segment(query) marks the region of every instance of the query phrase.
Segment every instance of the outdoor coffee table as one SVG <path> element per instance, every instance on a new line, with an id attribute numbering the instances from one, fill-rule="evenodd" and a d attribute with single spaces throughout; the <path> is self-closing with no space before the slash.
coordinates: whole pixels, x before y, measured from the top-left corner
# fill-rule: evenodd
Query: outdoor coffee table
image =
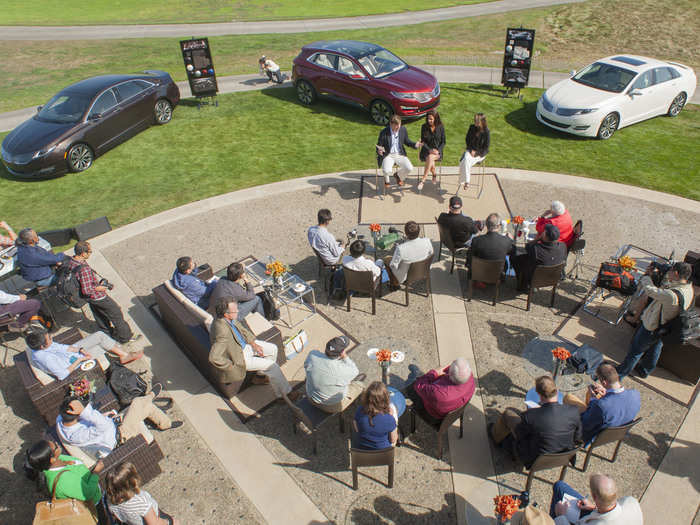
<path id="1" fill-rule="evenodd" d="M 573 354 L 577 349 L 576 345 L 563 340 L 555 336 L 541 336 L 533 339 L 526 344 L 521 355 L 525 360 L 524 369 L 534 378 L 550 373 L 554 374 L 555 362 L 556 361 L 551 352 L 557 347 L 563 347 Z M 583 389 L 591 381 L 591 377 L 586 374 L 580 374 L 570 367 L 565 367 L 556 381 L 558 390 L 562 392 L 571 392 Z"/>
<path id="2" fill-rule="evenodd" d="M 368 356 L 369 350 L 375 348 L 379 349 L 387 348 L 393 351 L 402 351 L 405 359 L 400 363 L 392 362 L 386 376 L 386 385 L 402 392 L 416 379 L 414 373 L 417 369 L 416 358 L 417 353 L 410 344 L 402 340 L 380 336 L 359 345 L 352 350 L 351 357 L 356 364 L 360 372 L 366 375 L 365 384 L 382 379 L 382 368 L 375 358 Z"/>
<path id="3" fill-rule="evenodd" d="M 369 224 L 357 224 L 347 236 L 349 244 L 358 239 L 365 241 L 366 245 L 366 255 L 373 256 L 376 261 L 384 255 L 389 255 L 392 253 L 395 245 L 404 242 L 404 235 L 403 233 L 404 225 L 396 224 L 380 224 L 381 228 L 379 235 L 373 234 L 370 229 Z M 376 243 L 377 238 L 389 233 L 389 228 L 395 228 L 400 233 L 400 237 L 398 241 L 388 249 L 377 248 Z"/>

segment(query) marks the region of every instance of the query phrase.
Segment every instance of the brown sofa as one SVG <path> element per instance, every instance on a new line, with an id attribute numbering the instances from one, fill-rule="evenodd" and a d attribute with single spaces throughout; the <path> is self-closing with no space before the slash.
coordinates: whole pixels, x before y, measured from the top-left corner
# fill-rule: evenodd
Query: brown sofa
<path id="1" fill-rule="evenodd" d="M 208 359 L 210 348 L 209 328 L 213 319 L 211 315 L 188 300 L 184 295 L 174 288 L 169 280 L 153 289 L 162 320 L 173 338 L 181 349 L 198 369 L 219 392 L 227 398 L 231 398 L 248 385 L 248 379 L 242 383 L 221 383 L 214 374 Z M 281 365 L 286 362 L 282 336 L 278 328 L 272 327 L 257 333 L 252 329 L 258 339 L 274 343 L 278 348 L 277 364 Z"/>

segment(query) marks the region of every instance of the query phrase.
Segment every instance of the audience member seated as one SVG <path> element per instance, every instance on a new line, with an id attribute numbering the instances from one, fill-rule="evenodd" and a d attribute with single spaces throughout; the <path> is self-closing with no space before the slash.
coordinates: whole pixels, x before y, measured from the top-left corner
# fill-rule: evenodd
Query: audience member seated
<path id="1" fill-rule="evenodd" d="M 349 342 L 347 337 L 341 336 L 332 339 L 327 342 L 324 354 L 317 350 L 311 351 L 304 364 L 306 375 L 306 391 L 308 399 L 316 406 L 327 413 L 335 413 L 344 411 L 361 393 L 364 387 L 363 383 L 359 380 L 355 380 L 359 372 L 357 366 L 347 354 L 345 350 Z"/>
<path id="2" fill-rule="evenodd" d="M 192 258 L 185 256 L 177 259 L 176 264 L 176 268 L 173 274 L 171 281 L 174 287 L 185 295 L 188 299 L 201 308 L 205 310 L 209 307 L 210 296 L 217 285 L 217 278 L 213 277 L 209 280 L 205 282 L 196 277 L 196 267 Z"/>
<path id="3" fill-rule="evenodd" d="M 19 329 L 24 328 L 32 317 L 36 315 L 42 306 L 40 301 L 35 299 L 27 299 L 26 294 L 10 294 L 0 290 L 0 317 L 8 314 L 12 316 L 19 316 L 14 323 L 14 328 Z"/>
<path id="4" fill-rule="evenodd" d="M 461 198 L 457 196 L 452 196 L 449 201 L 449 211 L 441 213 L 436 222 L 449 230 L 451 238 L 456 247 L 460 247 L 465 246 L 472 236 L 477 234 L 481 228 L 479 221 L 475 221 L 470 217 L 463 214 L 462 209 L 463 204 Z"/>
<path id="5" fill-rule="evenodd" d="M 112 289 L 113 285 L 106 282 L 88 265 L 87 261 L 92 252 L 89 242 L 85 241 L 78 241 L 74 247 L 74 255 L 68 263 L 72 269 L 77 269 L 76 277 L 80 286 L 80 295 L 87 300 L 96 322 L 100 330 L 108 334 L 121 344 L 135 341 L 140 338 L 141 334 L 135 335 L 125 320 L 121 309 L 117 303 L 106 293 L 108 289 Z"/>
<path id="6" fill-rule="evenodd" d="M 126 364 L 143 357 L 143 352 L 129 353 L 125 351 L 112 339 L 102 332 L 97 331 L 72 345 L 67 345 L 55 342 L 49 333 L 41 332 L 32 332 L 26 335 L 25 339 L 30 353 L 30 361 L 34 366 L 60 380 L 64 379 L 84 361 L 94 359 L 102 363 L 106 362 L 105 353 L 115 354 L 119 359 L 121 364 Z"/>
<path id="7" fill-rule="evenodd" d="M 550 516 L 555 519 L 555 525 L 602 525 L 606 524 L 615 525 L 643 525 L 643 516 L 640 504 L 635 497 L 629 496 L 618 498 L 616 485 L 613 479 L 605 475 L 593 474 L 589 481 L 591 501 L 586 498 L 563 481 L 558 481 L 554 484 L 552 501 L 550 507 Z M 572 522 L 567 516 L 571 514 L 580 516 Z M 578 500 L 564 500 L 565 494 Z M 577 509 L 568 509 L 574 505 Z"/>
<path id="8" fill-rule="evenodd" d="M 278 349 L 273 343 L 257 340 L 251 332 L 238 321 L 238 314 L 237 303 L 229 297 L 221 297 L 215 305 L 216 318 L 211 326 L 210 333 L 211 348 L 209 356 L 209 362 L 214 368 L 220 382 L 225 383 L 243 382 L 247 371 L 255 371 L 260 373 L 252 378 L 253 384 L 270 384 L 279 399 L 284 393 L 291 400 L 297 400 L 301 394 L 292 391 L 288 382 L 276 361 Z"/>
<path id="9" fill-rule="evenodd" d="M 426 121 L 421 127 L 421 138 L 422 146 L 419 152 L 419 159 L 425 163 L 423 176 L 417 187 L 418 191 L 421 191 L 426 180 L 428 173 L 432 173 L 432 182 L 436 183 L 436 162 L 442 160 L 443 151 L 446 141 L 444 127 L 441 121 L 439 114 L 436 110 L 430 110 L 426 115 Z"/>
<path id="10" fill-rule="evenodd" d="M 243 321 L 246 316 L 255 311 L 264 317 L 264 310 L 262 300 L 254 291 L 254 286 L 245 279 L 245 268 L 243 264 L 235 262 L 227 266 L 227 276 L 218 280 L 210 297 L 208 309 L 211 314 L 215 316 L 215 307 L 220 297 L 229 297 L 236 301 L 238 306 L 238 321 Z"/>
<path id="11" fill-rule="evenodd" d="M 378 380 L 370 384 L 361 396 L 361 403 L 356 412 L 353 422 L 353 429 L 355 433 L 353 437 L 353 447 L 368 450 L 380 450 L 395 445 L 398 440 L 398 415 L 396 407 L 391 403 L 389 393 L 385 385 Z"/>
<path id="12" fill-rule="evenodd" d="M 8 223 L 4 221 L 0 221 L 0 228 L 6 231 L 8 235 L 0 235 L 0 248 L 6 248 L 14 246 L 17 236 L 14 231 L 9 225 Z"/>
<path id="13" fill-rule="evenodd" d="M 180 525 L 178 518 L 173 518 L 161 510 L 155 499 L 145 490 L 141 488 L 141 479 L 134 465 L 125 461 L 107 473 L 105 479 L 106 502 L 110 512 L 124 525 Z"/>
<path id="14" fill-rule="evenodd" d="M 384 261 L 390 280 L 390 288 L 395 289 L 406 280 L 409 267 L 411 263 L 423 260 L 433 254 L 433 247 L 430 239 L 419 237 L 420 231 L 420 226 L 414 221 L 408 221 L 405 225 L 404 230 L 407 240 L 401 244 L 397 244 L 394 250 L 393 256 L 387 256 Z"/>
<path id="15" fill-rule="evenodd" d="M 20 273 L 23 279 L 34 283 L 40 286 L 49 286 L 55 283 L 56 276 L 54 272 L 54 267 L 61 264 L 65 257 L 63 253 L 55 254 L 37 245 L 39 240 L 35 231 L 30 228 L 26 228 L 21 230 L 16 242 L 17 246 L 17 263 L 20 268 Z"/>
<path id="16" fill-rule="evenodd" d="M 501 445 L 514 454 L 528 470 L 539 455 L 547 453 L 557 453 L 571 450 L 580 444 L 582 435 L 581 415 L 576 407 L 558 403 L 558 390 L 551 376 L 546 375 L 537 378 L 535 385 L 540 399 L 540 406 L 521 412 L 511 408 L 506 408 L 495 424 L 490 425 L 489 432 L 495 443 Z"/>
<path id="17" fill-rule="evenodd" d="M 475 381 L 470 367 L 466 359 L 459 357 L 441 371 L 431 370 L 426 374 L 416 379 L 407 389 L 406 394 L 413 402 L 413 409 L 420 413 L 421 417 L 432 424 L 440 424 L 443 418 L 450 412 L 468 403 L 475 392 Z"/>
<path id="18" fill-rule="evenodd" d="M 52 441 L 48 440 L 41 440 L 32 446 L 27 452 L 28 476 L 39 484 L 45 485 L 50 495 L 55 480 L 59 473 L 64 472 L 58 480 L 55 493 L 56 499 L 74 499 L 82 501 L 91 502 L 96 505 L 100 502 L 102 494 L 99 484 L 99 474 L 104 468 L 102 461 L 98 461 L 92 469 L 88 469 L 81 460 L 68 455 L 61 454 L 61 447 Z"/>
<path id="19" fill-rule="evenodd" d="M 350 255 L 343 256 L 342 263 L 343 267 L 356 271 L 371 271 L 375 280 L 381 273 L 382 277 L 382 282 L 387 282 L 389 278 L 383 260 L 372 261 L 364 256 L 366 245 L 363 240 L 355 240 L 350 245 L 349 249 Z"/>
<path id="20" fill-rule="evenodd" d="M 474 117 L 474 124 L 470 125 L 465 138 L 465 142 L 466 150 L 460 161 L 459 168 L 460 178 L 465 190 L 469 188 L 471 168 L 474 164 L 482 162 L 488 153 L 490 146 L 490 133 L 484 113 L 477 113 Z"/>
<path id="21" fill-rule="evenodd" d="M 651 300 L 641 314 L 641 322 L 634 334 L 627 354 L 623 362 L 617 366 L 617 371 L 622 379 L 635 370 L 640 377 L 645 378 L 655 369 L 663 347 L 663 335 L 658 329 L 680 315 L 680 301 L 676 292 L 682 295 L 685 309 L 691 308 L 694 301 L 694 294 L 693 285 L 689 282 L 693 270 L 689 263 L 682 262 L 676 262 L 666 273 L 659 287 L 655 286 L 649 274 L 653 270 L 650 265 L 644 276 L 639 280 L 638 287 L 647 298 Z"/>
<path id="22" fill-rule="evenodd" d="M 422 147 L 422 142 L 414 142 L 409 139 L 406 128 L 401 125 L 401 118 L 394 114 L 390 119 L 389 125 L 380 131 L 377 141 L 376 147 L 378 164 L 381 168 L 385 179 L 385 187 L 390 187 L 390 178 L 395 164 L 399 166 L 399 172 L 394 176 L 399 186 L 405 185 L 403 180 L 413 169 L 413 165 L 406 155 L 405 145 L 416 149 Z"/>
<path id="23" fill-rule="evenodd" d="M 183 423 L 179 421 L 173 421 L 160 409 L 153 404 L 153 400 L 157 397 L 162 388 L 160 384 L 156 384 L 150 393 L 134 398 L 124 414 L 121 425 L 117 426 L 114 419 L 118 415 L 106 415 L 93 408 L 91 404 L 83 405 L 82 401 L 75 397 L 68 397 L 62 402 L 56 422 L 56 429 L 61 441 L 68 445 L 74 445 L 90 456 L 100 458 L 106 456 L 121 443 L 140 434 L 147 432 L 144 421 L 149 420 L 157 428 L 162 431 L 180 427 Z"/>
<path id="24" fill-rule="evenodd" d="M 328 231 L 328 226 L 332 218 L 331 210 L 326 209 L 320 209 L 317 214 L 318 224 L 309 228 L 307 234 L 308 241 L 311 247 L 318 253 L 325 264 L 330 265 L 337 264 L 344 250 L 344 246 L 342 242 L 335 239 L 332 234 Z"/>
<path id="25" fill-rule="evenodd" d="M 561 201 L 552 201 L 550 209 L 545 211 L 538 219 L 536 223 L 536 230 L 538 233 L 537 240 L 543 238 L 545 226 L 548 224 L 554 224 L 560 231 L 560 241 L 566 244 L 567 248 L 570 248 L 574 241 L 574 235 L 572 218 Z"/>
<path id="26" fill-rule="evenodd" d="M 486 260 L 504 260 L 506 256 L 511 252 L 513 245 L 513 241 L 509 236 L 499 233 L 501 218 L 497 213 L 491 213 L 487 218 L 485 222 L 487 232 L 483 235 L 477 236 L 473 238 L 471 244 L 470 257 L 476 257 Z"/>
<path id="27" fill-rule="evenodd" d="M 546 224 L 541 241 L 536 239 L 527 243 L 526 248 L 526 254 L 511 255 L 511 263 L 516 273 L 517 285 L 517 291 L 528 291 L 534 270 L 536 266 L 551 266 L 560 264 L 565 262 L 567 257 L 567 252 L 566 245 L 559 241 L 560 234 L 557 226 L 550 224 Z M 516 250 L 514 246 L 512 253 Z"/>
<path id="28" fill-rule="evenodd" d="M 576 406 L 581 413 L 583 440 L 586 445 L 599 433 L 606 428 L 624 425 L 632 421 L 637 415 L 641 406 L 640 393 L 636 390 L 625 390 L 620 383 L 619 377 L 614 365 L 608 362 L 604 362 L 596 370 L 598 381 L 589 386 L 586 392 L 586 398 L 584 402 L 572 394 L 567 394 L 564 398 L 564 403 Z"/>

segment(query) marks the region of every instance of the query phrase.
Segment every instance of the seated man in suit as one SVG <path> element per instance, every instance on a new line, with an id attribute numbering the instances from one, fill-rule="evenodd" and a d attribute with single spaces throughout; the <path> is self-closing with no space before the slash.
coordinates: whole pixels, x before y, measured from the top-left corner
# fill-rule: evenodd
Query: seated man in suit
<path id="1" fill-rule="evenodd" d="M 181 292 L 192 302 L 201 308 L 206 310 L 209 305 L 209 299 L 213 291 L 217 284 L 218 278 L 214 277 L 205 282 L 196 277 L 195 268 L 195 264 L 192 258 L 185 256 L 177 259 L 176 264 L 176 268 L 171 279 L 172 285 Z"/>
<path id="2" fill-rule="evenodd" d="M 394 164 L 399 165 L 399 172 L 394 176 L 399 186 L 403 186 L 404 182 L 402 178 L 410 174 L 413 168 L 412 164 L 406 155 L 405 145 L 418 150 L 422 145 L 422 142 L 412 142 L 408 137 L 406 128 L 401 125 L 401 118 L 397 115 L 392 115 L 388 126 L 381 130 L 379 134 L 376 146 L 378 164 L 381 168 L 384 175 L 385 183 L 385 187 L 390 187 L 390 180 L 389 178 L 392 173 Z"/>
<path id="3" fill-rule="evenodd" d="M 437 220 L 438 224 L 442 225 L 449 230 L 451 238 L 456 247 L 462 247 L 476 234 L 480 231 L 481 225 L 479 221 L 474 221 L 471 217 L 467 216 L 462 213 L 462 199 L 455 195 L 450 198 L 449 203 L 449 211 L 441 213 Z"/>
<path id="4" fill-rule="evenodd" d="M 598 381 L 589 386 L 586 393 L 586 400 L 582 401 L 573 394 L 567 394 L 564 398 L 564 403 L 576 406 L 581 413 L 583 432 L 583 440 L 586 445 L 601 431 L 606 428 L 624 425 L 632 421 L 637 415 L 641 407 L 640 394 L 637 390 L 626 390 L 622 387 L 618 373 L 613 364 L 609 362 L 603 362 L 596 370 Z"/>
<path id="5" fill-rule="evenodd" d="M 38 368 L 59 380 L 63 380 L 84 361 L 92 359 L 99 360 L 104 357 L 106 352 L 114 354 L 119 358 L 121 364 L 126 364 L 143 357 L 143 352 L 130 353 L 123 350 L 117 342 L 102 332 L 98 331 L 80 340 L 73 345 L 67 345 L 54 342 L 52 337 L 49 333 L 39 332 L 31 332 L 26 335 L 25 340 L 31 354 L 31 362 Z"/>
<path id="6" fill-rule="evenodd" d="M 453 361 L 450 365 L 439 371 L 433 369 L 426 374 L 416 379 L 406 390 L 406 395 L 413 401 L 413 409 L 419 412 L 425 420 L 436 425 L 441 423 L 442 419 L 450 412 L 469 402 L 475 391 L 475 381 L 470 367 L 466 359 L 460 357 Z"/>
<path id="7" fill-rule="evenodd" d="M 496 213 L 490 213 L 486 219 L 485 223 L 487 231 L 484 235 L 477 236 L 472 239 L 471 246 L 470 257 L 476 257 L 486 260 L 504 260 L 506 256 L 511 252 L 513 245 L 513 241 L 509 236 L 501 234 L 499 231 L 501 221 L 500 216 Z"/>
<path id="8" fill-rule="evenodd" d="M 548 266 L 557 265 L 565 262 L 567 257 L 567 249 L 565 244 L 559 241 L 559 229 L 554 224 L 547 224 L 544 229 L 543 238 L 539 241 L 535 239 L 526 245 L 526 254 L 511 255 L 511 263 L 515 271 L 517 280 L 517 290 L 522 292 L 529 290 L 530 283 L 536 266 Z"/>
<path id="9" fill-rule="evenodd" d="M 420 226 L 414 221 L 408 221 L 405 225 L 404 230 L 407 240 L 401 244 L 397 244 L 394 250 L 393 256 L 389 256 L 385 257 L 384 262 L 389 274 L 390 284 L 390 288 L 397 289 L 406 279 L 409 267 L 411 263 L 423 260 L 433 254 L 433 247 L 430 239 L 419 237 L 420 231 Z"/>
<path id="10" fill-rule="evenodd" d="M 617 490 L 614 480 L 606 475 L 592 474 L 589 483 L 592 502 L 583 496 L 566 483 L 562 481 L 558 481 L 554 484 L 552 501 L 550 507 L 550 516 L 555 519 L 555 525 L 602 525 L 606 524 L 643 525 L 643 516 L 641 507 L 637 499 L 631 496 L 622 497 L 618 499 Z M 580 513 L 579 519 L 573 522 L 568 519 L 567 513 L 569 505 L 576 505 Z M 564 499 L 564 493 L 579 501 Z"/>
<path id="11" fill-rule="evenodd" d="M 39 241 L 38 236 L 34 230 L 30 228 L 26 228 L 21 230 L 16 241 L 17 249 L 17 260 L 22 278 L 27 281 L 34 282 L 40 286 L 49 286 L 55 283 L 56 275 L 54 271 L 54 267 L 61 264 L 66 256 L 62 253 L 55 254 L 37 245 Z"/>
<path id="12" fill-rule="evenodd" d="M 182 421 L 173 421 L 160 409 L 153 404 L 153 400 L 158 396 L 162 388 L 161 384 L 156 384 L 148 394 L 134 398 L 124 414 L 121 424 L 118 428 L 113 419 L 114 415 L 110 416 L 101 413 L 90 404 L 84 405 L 80 399 L 73 397 L 67 397 L 62 403 L 56 421 L 56 430 L 61 440 L 66 444 L 78 447 L 90 456 L 100 458 L 106 456 L 121 443 L 146 431 L 144 421 L 149 420 L 161 431 L 177 428 L 183 425 Z"/>
<path id="13" fill-rule="evenodd" d="M 262 300 L 255 292 L 254 286 L 245 279 L 245 268 L 243 264 L 234 261 L 227 268 L 227 273 L 226 278 L 219 279 L 210 297 L 208 311 L 215 316 L 215 306 L 220 297 L 231 297 L 237 302 L 238 308 L 238 321 L 243 321 L 246 315 L 256 312 L 264 317 L 264 310 Z"/>
<path id="14" fill-rule="evenodd" d="M 223 383 L 232 383 L 244 380 L 247 371 L 261 372 L 263 374 L 254 376 L 252 384 L 270 384 L 279 399 L 284 394 L 288 396 L 290 400 L 297 400 L 300 394 L 292 391 L 290 386 L 276 361 L 278 349 L 273 343 L 257 340 L 250 331 L 237 321 L 238 315 L 237 303 L 231 297 L 221 297 L 216 304 L 216 318 L 212 324 L 210 330 L 211 349 L 209 355 L 209 361 L 219 379 Z"/>
<path id="15" fill-rule="evenodd" d="M 582 435 L 581 415 L 576 407 L 558 403 L 558 390 L 551 376 L 546 375 L 537 378 L 535 385 L 540 398 L 540 406 L 521 413 L 508 407 L 501 415 L 495 424 L 490 425 L 489 433 L 494 442 L 500 445 L 502 442 L 506 449 L 510 451 L 529 469 L 539 455 L 547 453 L 557 453 L 571 450 L 580 444 Z"/>

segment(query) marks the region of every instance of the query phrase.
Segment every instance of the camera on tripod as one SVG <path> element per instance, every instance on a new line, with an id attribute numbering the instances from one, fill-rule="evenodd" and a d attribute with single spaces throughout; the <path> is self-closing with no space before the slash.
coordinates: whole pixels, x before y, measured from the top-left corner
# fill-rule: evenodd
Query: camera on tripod
<path id="1" fill-rule="evenodd" d="M 101 286 L 103 286 L 109 290 L 113 290 L 114 286 L 113 284 L 109 282 L 106 278 L 102 278 L 99 282 L 98 284 Z"/>

